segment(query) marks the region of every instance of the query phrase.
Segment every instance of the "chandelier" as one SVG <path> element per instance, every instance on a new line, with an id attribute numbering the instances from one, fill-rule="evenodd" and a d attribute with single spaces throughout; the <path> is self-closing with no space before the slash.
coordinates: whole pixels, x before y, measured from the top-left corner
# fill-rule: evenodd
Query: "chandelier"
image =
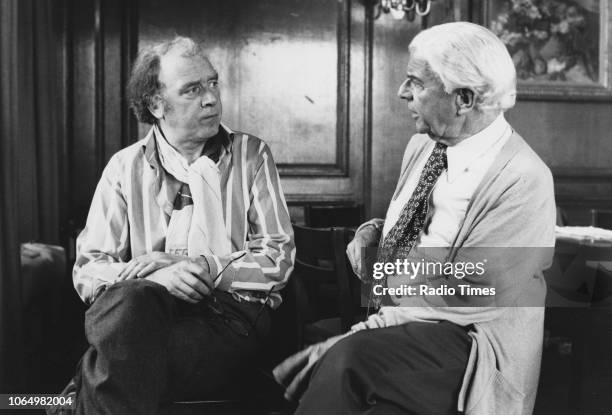
<path id="1" fill-rule="evenodd" d="M 378 13 L 379 15 L 381 11 L 385 13 L 390 13 L 393 18 L 400 20 L 405 18 L 410 21 L 414 20 L 416 15 L 421 16 L 425 16 L 430 13 L 432 0 L 380 0 L 377 4 L 379 9 Z"/>

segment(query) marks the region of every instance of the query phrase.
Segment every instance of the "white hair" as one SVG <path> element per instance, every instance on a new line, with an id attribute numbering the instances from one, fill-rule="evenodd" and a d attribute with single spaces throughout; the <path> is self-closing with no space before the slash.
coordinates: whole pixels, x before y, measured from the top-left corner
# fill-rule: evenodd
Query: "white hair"
<path id="1" fill-rule="evenodd" d="M 472 89 L 476 95 L 476 108 L 482 110 L 499 110 L 504 111 L 514 106 L 516 99 L 516 71 L 512 60 L 504 44 L 489 30 L 476 24 L 465 22 L 454 22 L 434 26 L 417 34 L 410 44 L 409 49 L 410 55 L 423 60 L 428 64 L 429 68 L 441 81 L 447 93 L 463 88 Z"/>

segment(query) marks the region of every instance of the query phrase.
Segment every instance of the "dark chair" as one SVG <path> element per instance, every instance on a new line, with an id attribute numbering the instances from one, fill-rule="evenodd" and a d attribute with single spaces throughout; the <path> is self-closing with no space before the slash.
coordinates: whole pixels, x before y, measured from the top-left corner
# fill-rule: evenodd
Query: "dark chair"
<path id="1" fill-rule="evenodd" d="M 594 226 L 607 229 L 612 229 L 612 210 L 591 209 L 591 225 Z"/>
<path id="2" fill-rule="evenodd" d="M 572 414 L 579 412 L 582 383 L 585 327 L 583 319 L 584 312 L 590 305 L 593 281 L 592 276 L 586 270 L 584 258 L 578 244 L 557 240 L 552 266 L 544 274 L 548 287 L 546 300 L 545 325 L 546 330 L 540 389 L 536 406 L 545 407 L 558 404 L 557 400 L 550 404 L 549 391 L 559 387 L 557 383 L 562 383 L 563 376 L 559 364 L 551 365 L 550 361 L 564 363 L 569 359 L 569 363 L 565 364 L 566 376 L 570 375 L 568 388 L 570 393 L 567 400 L 562 406 L 570 408 Z"/>
<path id="3" fill-rule="evenodd" d="M 610 322 L 612 298 L 611 273 L 599 263 L 612 261 L 612 247 L 601 246 L 558 240 L 552 267 L 545 272 L 548 288 L 545 326 L 547 333 L 542 368 L 540 402 L 536 406 L 536 412 L 548 413 L 567 408 L 569 413 L 591 413 L 592 409 L 612 404 L 612 397 L 604 392 L 605 388 L 598 385 L 603 384 L 608 388 L 612 386 L 612 354 L 609 349 L 612 342 L 612 328 Z M 567 397 L 563 403 L 558 401 L 564 378 L 567 379 L 563 395 Z"/>
<path id="4" fill-rule="evenodd" d="M 356 227 L 362 224 L 365 220 L 365 209 L 363 204 L 329 205 L 313 205 L 307 204 L 304 209 L 304 217 L 306 226 L 315 228 L 330 227 Z"/>
<path id="5" fill-rule="evenodd" d="M 354 294 L 359 281 L 353 276 L 345 254 L 347 242 L 353 234 L 344 228 L 328 228 L 316 229 L 294 225 L 296 252 L 295 270 L 290 283 L 296 303 L 297 325 L 297 344 L 299 349 L 307 344 L 312 344 L 348 330 L 354 322 L 359 310 L 358 302 Z"/>
<path id="6" fill-rule="evenodd" d="M 23 377 L 25 381 L 25 388 L 31 393 L 52 390 L 56 387 L 54 379 L 65 349 L 57 345 L 64 323 L 61 319 L 62 288 L 65 283 L 66 269 L 66 259 L 65 252 L 63 247 L 38 243 L 23 243 L 21 247 L 21 308 L 23 323 L 23 352 L 27 358 Z"/>

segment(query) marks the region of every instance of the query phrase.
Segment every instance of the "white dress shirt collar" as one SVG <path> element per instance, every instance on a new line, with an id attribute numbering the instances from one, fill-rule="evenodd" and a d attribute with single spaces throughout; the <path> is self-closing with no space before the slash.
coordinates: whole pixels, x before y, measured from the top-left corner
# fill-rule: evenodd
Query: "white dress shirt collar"
<path id="1" fill-rule="evenodd" d="M 447 156 L 448 164 L 447 177 L 449 182 L 453 182 L 462 173 L 467 170 L 474 161 L 486 152 L 500 140 L 507 135 L 508 129 L 511 129 L 502 112 L 491 124 L 479 132 L 453 146 L 449 146 L 447 150 Z"/>

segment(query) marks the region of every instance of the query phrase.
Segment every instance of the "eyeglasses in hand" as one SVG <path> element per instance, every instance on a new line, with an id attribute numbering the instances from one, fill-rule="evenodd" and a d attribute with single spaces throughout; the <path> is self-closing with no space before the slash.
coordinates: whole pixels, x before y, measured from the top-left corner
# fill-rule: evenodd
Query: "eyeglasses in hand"
<path id="1" fill-rule="evenodd" d="M 250 328 L 241 320 L 231 317 L 226 311 L 222 302 L 218 298 L 214 289 L 211 288 L 210 295 L 210 300 L 206 304 L 213 313 L 221 318 L 224 322 L 234 333 L 243 337 L 249 337 Z M 264 302 L 257 313 L 253 323 L 251 323 L 252 328 L 256 331 L 256 326 L 260 316 L 268 302 L 271 294 L 275 286 L 273 286 L 267 293 Z M 213 282 L 220 278 L 225 270 L 234 262 L 242 258 L 247 254 L 244 252 L 229 261 L 216 276 L 213 280 Z"/>

